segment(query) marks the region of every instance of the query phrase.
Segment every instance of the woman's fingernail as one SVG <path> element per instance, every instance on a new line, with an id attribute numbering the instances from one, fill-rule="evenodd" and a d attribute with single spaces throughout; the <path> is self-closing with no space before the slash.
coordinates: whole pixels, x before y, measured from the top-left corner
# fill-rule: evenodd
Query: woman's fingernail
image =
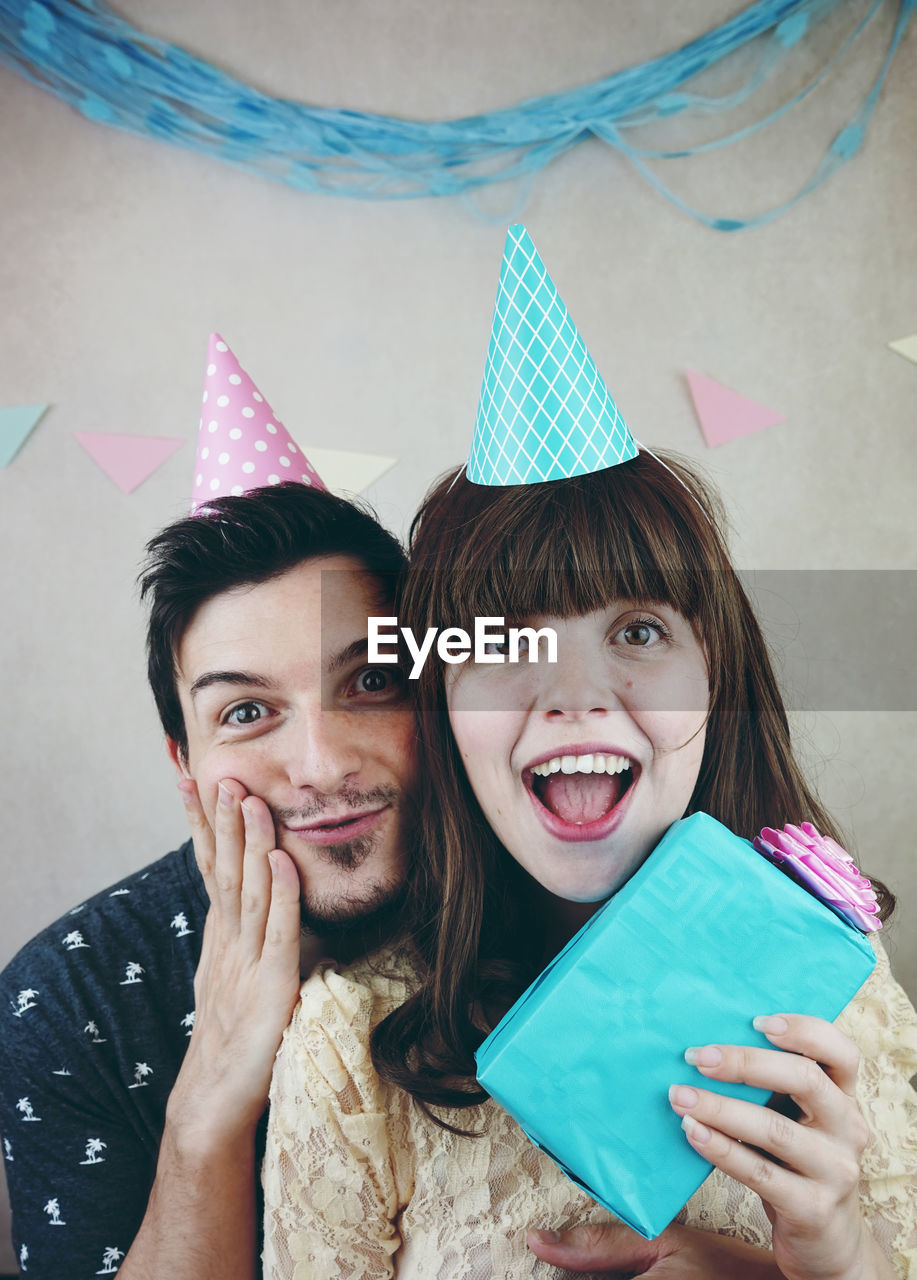
<path id="1" fill-rule="evenodd" d="M 219 804 L 225 807 L 231 807 L 233 799 L 233 796 L 229 789 L 225 787 L 223 783 L 220 783 L 218 787 L 218 792 Z"/>
<path id="2" fill-rule="evenodd" d="M 278 865 L 276 859 L 275 853 L 272 852 L 268 854 L 268 859 L 271 869 L 272 877 L 276 877 L 278 870 Z"/>
<path id="3" fill-rule="evenodd" d="M 253 815 L 249 807 L 247 806 L 247 802 L 243 801 L 241 807 L 243 818 L 246 824 L 253 819 Z"/>
<path id="4" fill-rule="evenodd" d="M 699 1097 L 698 1092 L 689 1086 L 677 1085 L 671 1085 L 668 1092 L 669 1100 L 672 1104 L 688 1108 L 693 1107 L 697 1104 Z"/>
<path id="5" fill-rule="evenodd" d="M 755 1016 L 752 1024 L 755 1029 L 763 1033 L 774 1035 L 780 1035 L 786 1033 L 789 1028 L 788 1020 L 780 1015 Z"/>
<path id="6" fill-rule="evenodd" d="M 560 1233 L 555 1230 L 535 1230 L 530 1233 L 539 1243 L 546 1244 L 555 1244 L 559 1242 L 561 1238 Z"/>
<path id="7" fill-rule="evenodd" d="M 699 1144 L 705 1144 L 711 1138 L 711 1131 L 705 1126 L 697 1121 L 689 1115 L 682 1117 L 682 1128 L 691 1140 Z"/>
<path id="8" fill-rule="evenodd" d="M 685 1050 L 684 1059 L 690 1065 L 708 1067 L 717 1067 L 722 1061 L 722 1052 L 714 1046 L 705 1046 L 703 1047 L 692 1047 Z"/>

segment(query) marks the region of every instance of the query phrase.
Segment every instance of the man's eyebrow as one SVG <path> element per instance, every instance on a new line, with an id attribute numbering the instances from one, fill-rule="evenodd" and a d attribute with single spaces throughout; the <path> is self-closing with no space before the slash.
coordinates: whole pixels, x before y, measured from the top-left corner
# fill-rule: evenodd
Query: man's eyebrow
<path id="1" fill-rule="evenodd" d="M 272 688 L 271 682 L 265 678 L 254 673 L 229 670 L 231 671 L 212 671 L 204 673 L 195 680 L 190 687 L 189 693 L 192 698 L 205 689 L 216 684 L 242 685 L 251 686 L 262 689 Z"/>
<path id="2" fill-rule="evenodd" d="M 357 658 L 364 657 L 368 654 L 369 642 L 367 637 L 356 639 L 328 659 L 328 672 L 334 673 L 349 665 Z"/>

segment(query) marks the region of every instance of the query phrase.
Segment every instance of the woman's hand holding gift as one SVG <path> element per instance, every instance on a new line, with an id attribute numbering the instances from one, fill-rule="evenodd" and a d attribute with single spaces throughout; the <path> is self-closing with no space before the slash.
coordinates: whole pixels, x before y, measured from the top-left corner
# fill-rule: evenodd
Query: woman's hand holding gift
<path id="1" fill-rule="evenodd" d="M 791 1097 L 801 1113 L 795 1121 L 763 1105 L 732 1098 L 685 1083 L 673 1085 L 669 1097 L 692 1146 L 715 1166 L 759 1194 L 773 1229 L 773 1252 L 764 1252 L 729 1237 L 675 1224 L 649 1242 L 619 1223 L 529 1233 L 528 1246 L 543 1260 L 570 1270 L 673 1280 L 693 1280 L 714 1275 L 732 1280 L 894 1280 L 894 1272 L 876 1244 L 860 1212 L 858 1200 L 859 1159 L 871 1136 L 854 1098 L 859 1054 L 853 1042 L 830 1023 L 809 1016 L 783 1014 L 754 1019 L 757 1028 L 783 1051 L 727 1045 L 708 1045 L 686 1051 L 686 1058 L 706 1079 L 745 1083 Z"/>
<path id="2" fill-rule="evenodd" d="M 817 1018 L 790 1013 L 755 1018 L 754 1025 L 780 1050 L 712 1044 L 687 1050 L 684 1057 L 706 1079 L 744 1083 L 791 1098 L 801 1113 L 795 1121 L 766 1106 L 729 1097 L 685 1083 L 673 1084 L 669 1097 L 692 1147 L 718 1168 L 759 1194 L 772 1225 L 774 1260 L 786 1280 L 873 1280 L 893 1279 L 893 1271 L 875 1243 L 860 1213 L 858 1199 L 859 1161 L 871 1135 L 855 1099 L 859 1053 L 852 1041 L 832 1024 Z"/>

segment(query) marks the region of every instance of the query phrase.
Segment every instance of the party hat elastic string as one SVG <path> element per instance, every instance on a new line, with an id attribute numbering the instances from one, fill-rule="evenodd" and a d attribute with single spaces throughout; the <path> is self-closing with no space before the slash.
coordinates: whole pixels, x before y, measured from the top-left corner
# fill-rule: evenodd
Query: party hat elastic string
<path id="1" fill-rule="evenodd" d="M 708 524 L 712 523 L 709 514 L 691 489 L 677 473 L 673 468 L 672 468 L 661 458 L 645 445 L 642 442 L 636 441 L 639 451 L 646 453 L 653 457 L 669 474 L 673 476 L 689 495 L 698 507 Z"/>

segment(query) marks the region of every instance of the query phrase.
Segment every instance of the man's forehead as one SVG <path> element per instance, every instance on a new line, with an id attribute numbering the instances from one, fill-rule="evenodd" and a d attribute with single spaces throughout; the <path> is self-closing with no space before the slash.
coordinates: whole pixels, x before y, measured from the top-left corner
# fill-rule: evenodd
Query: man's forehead
<path id="1" fill-rule="evenodd" d="M 341 566 L 325 561 L 318 566 L 322 609 L 331 620 L 336 609 L 352 605 L 358 609 L 373 608 L 392 599 L 394 594 L 394 583 L 390 576 L 384 577 L 355 562 L 349 566 Z"/>
<path id="2" fill-rule="evenodd" d="M 217 594 L 202 603 L 192 617 L 180 641 L 176 655 L 178 674 L 187 685 L 197 682 L 205 670 L 239 667 L 256 671 L 261 664 L 289 659 L 295 652 L 315 663 L 339 665 L 344 650 L 354 650 L 367 638 L 367 618 L 386 606 L 394 586 L 350 556 L 311 558 L 266 581 L 242 583 Z"/>

